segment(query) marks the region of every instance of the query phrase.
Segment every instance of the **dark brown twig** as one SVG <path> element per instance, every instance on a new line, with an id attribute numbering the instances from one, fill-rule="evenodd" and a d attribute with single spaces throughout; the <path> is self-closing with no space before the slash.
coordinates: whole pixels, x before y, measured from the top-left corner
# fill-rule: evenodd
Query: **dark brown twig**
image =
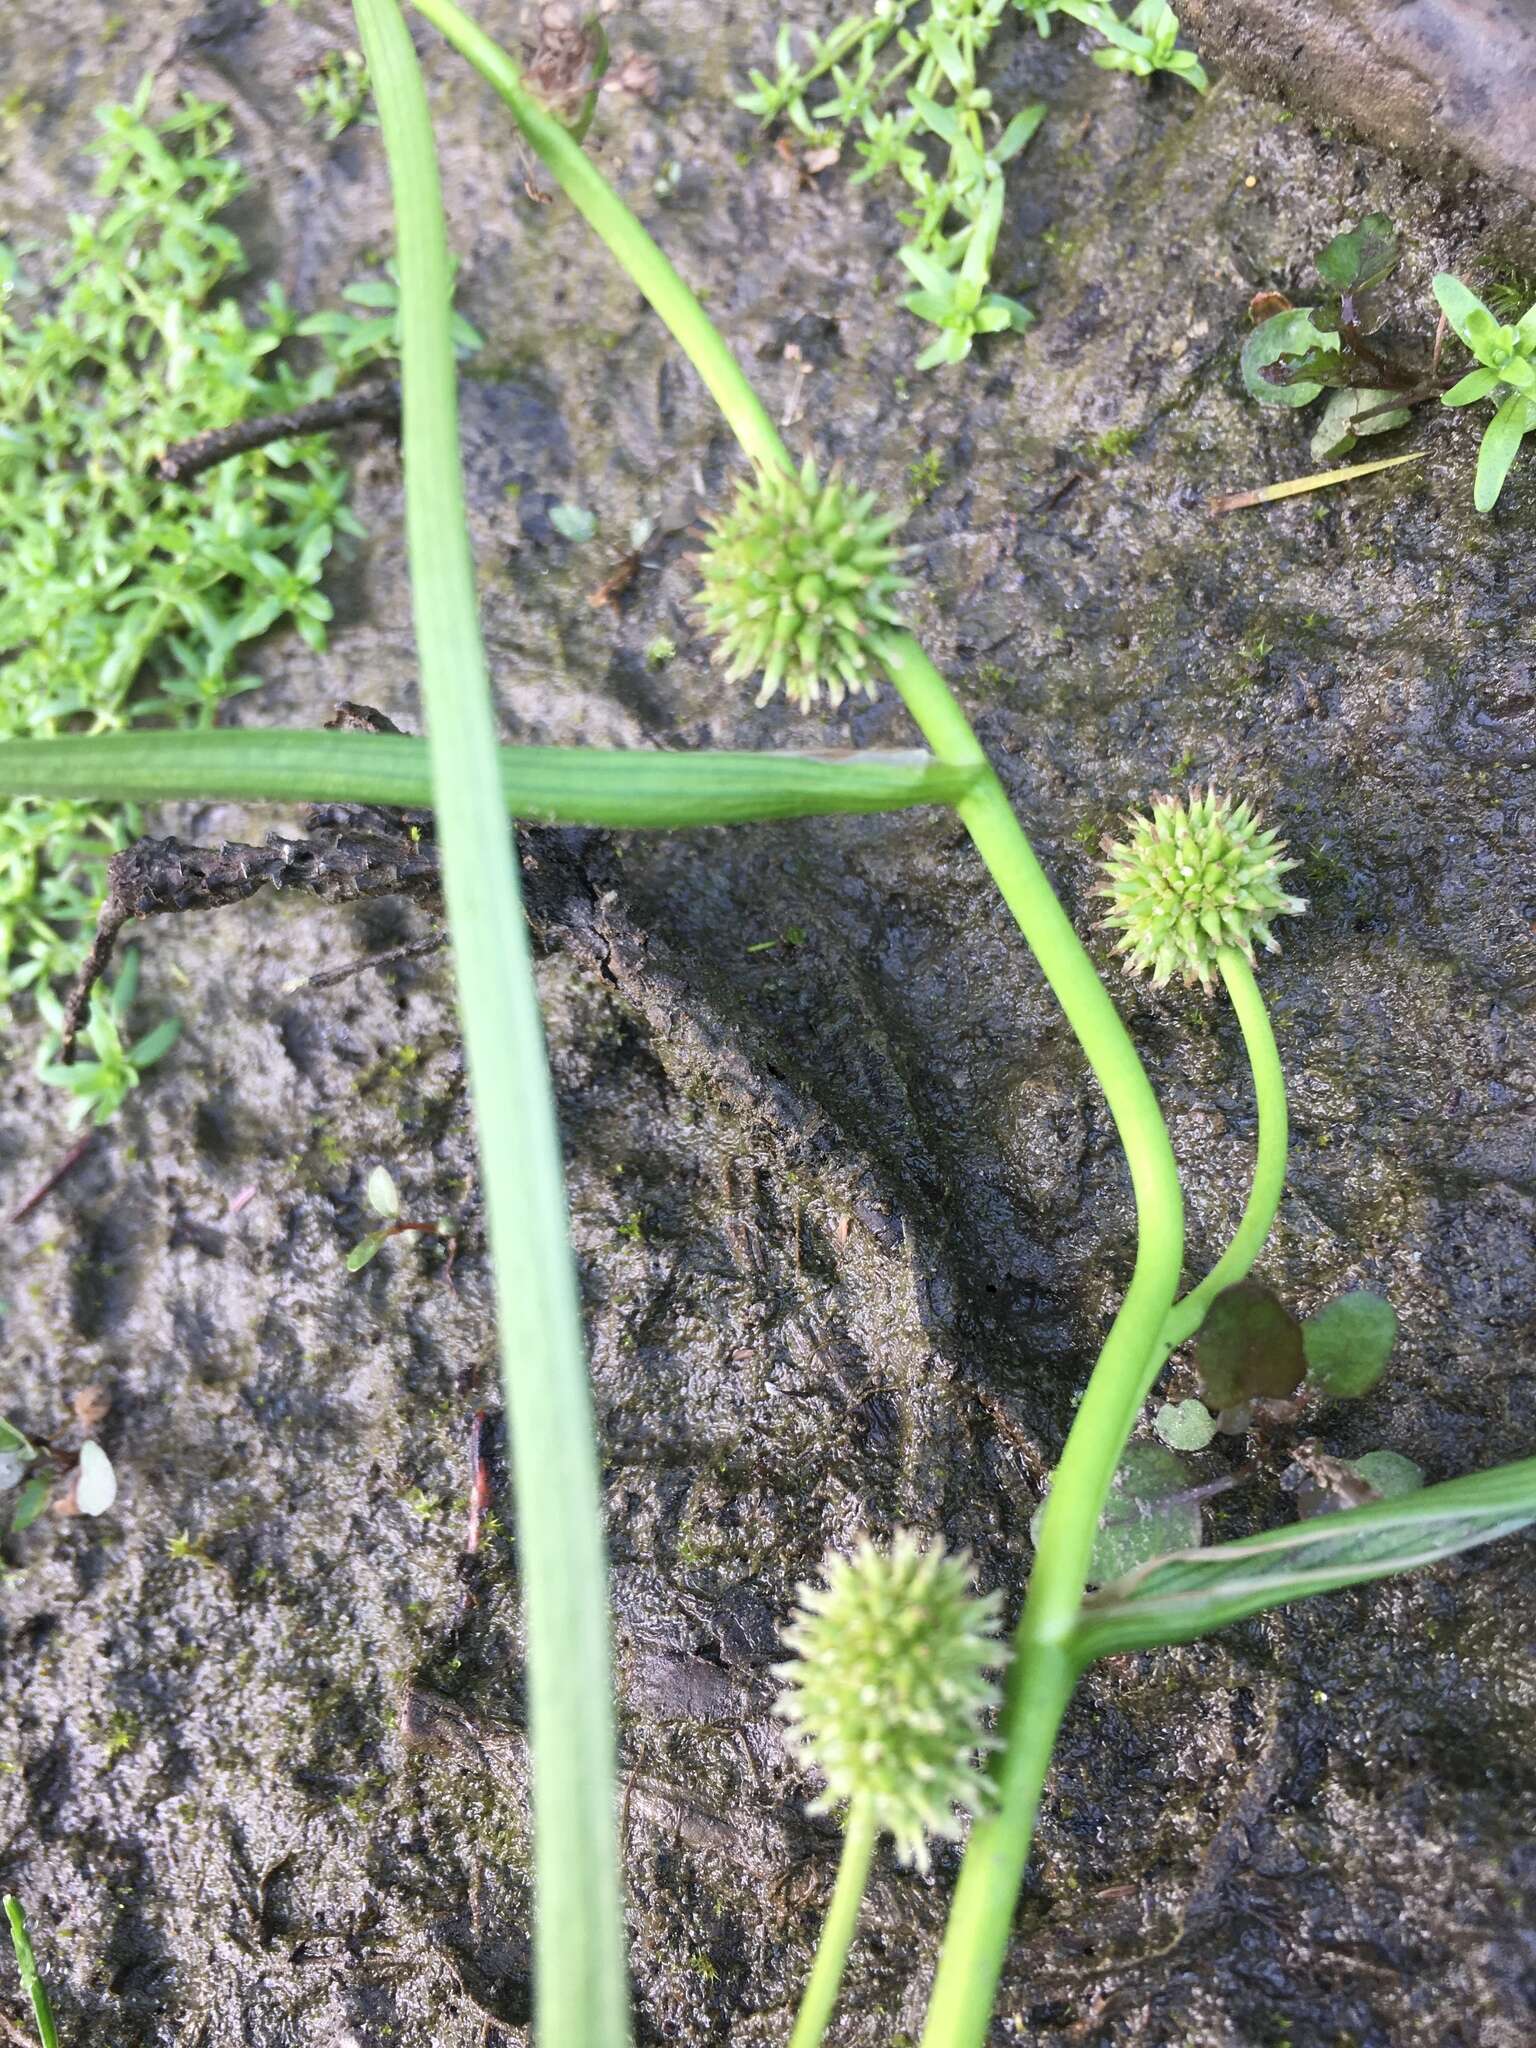
<path id="1" fill-rule="evenodd" d="M 437 932 L 378 953 L 361 957 L 344 965 L 310 976 L 296 985 L 299 990 L 314 990 L 330 988 L 365 972 L 407 960 L 426 956 L 443 948 L 447 943 L 447 933 Z"/>
<path id="2" fill-rule="evenodd" d="M 329 431 L 363 421 L 397 422 L 400 414 L 400 390 L 397 382 L 367 384 L 281 413 L 237 422 L 226 427 L 210 430 L 169 447 L 151 463 L 151 474 L 162 481 L 184 483 L 224 461 L 282 439 Z"/>
<path id="3" fill-rule="evenodd" d="M 489 1411 L 477 1410 L 472 1419 L 469 1436 L 470 1481 L 467 1524 L 464 1548 L 466 1554 L 475 1554 L 479 1551 L 482 1517 L 491 1504 L 492 1494 L 489 1467 L 484 1448 L 484 1435 Z"/>
<path id="4" fill-rule="evenodd" d="M 75 1142 L 63 1158 L 11 1213 L 7 1220 L 8 1226 L 14 1226 L 26 1218 L 62 1181 L 84 1156 L 92 1144 L 95 1134 L 94 1130 L 87 1132 Z"/>
<path id="5" fill-rule="evenodd" d="M 60 1059 L 68 1063 L 97 978 L 105 971 L 121 928 L 127 921 L 166 913 L 214 910 L 247 899 L 265 887 L 299 889 L 333 904 L 394 895 L 431 899 L 437 897 L 439 881 L 438 849 L 428 837 L 331 827 L 316 839 L 295 841 L 270 833 L 261 847 L 226 843 L 217 848 L 200 848 L 173 838 L 140 840 L 110 860 L 107 893 L 100 915 L 96 937 L 66 1004 Z"/>

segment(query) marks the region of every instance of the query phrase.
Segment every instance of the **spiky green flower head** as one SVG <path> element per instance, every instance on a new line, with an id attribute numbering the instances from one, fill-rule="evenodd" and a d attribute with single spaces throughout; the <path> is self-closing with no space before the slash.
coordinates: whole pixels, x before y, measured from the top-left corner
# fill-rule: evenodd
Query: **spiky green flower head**
<path id="1" fill-rule="evenodd" d="M 975 1767 L 976 1751 L 997 1746 L 980 1724 L 1000 1695 L 985 1673 L 1001 1665 L 1007 1653 L 996 1637 L 1002 1595 L 971 1592 L 969 1555 L 900 1529 L 884 1553 L 864 1538 L 851 1558 L 830 1554 L 822 1566 L 823 1585 L 801 1585 L 798 1610 L 783 1638 L 795 1656 L 774 1670 L 788 1684 L 775 1710 L 790 1724 L 790 1739 L 803 1761 L 827 1781 L 810 1812 L 832 1811 L 847 1802 L 863 1803 L 878 1827 L 892 1836 L 900 1861 L 928 1870 L 927 1836 L 955 1837 L 960 1829 L 958 1810 L 982 1812 L 990 1786 Z"/>
<path id="2" fill-rule="evenodd" d="M 757 704 L 763 705 L 782 687 L 788 700 L 807 711 L 819 701 L 823 687 L 834 710 L 848 693 L 876 696 L 879 674 L 867 643 L 872 630 L 902 623 L 891 601 L 906 585 L 897 567 L 907 550 L 890 543 L 903 515 L 877 515 L 873 493 L 853 494 L 835 472 L 823 482 L 809 457 L 798 472 L 765 467 L 739 483 L 732 508 L 712 522 L 699 563 L 706 587 L 697 601 L 706 629 L 719 640 L 713 658 L 734 682 L 761 671 Z"/>
<path id="3" fill-rule="evenodd" d="M 1154 799 L 1150 816 L 1129 815 L 1124 841 L 1104 840 L 1104 881 L 1096 892 L 1111 900 L 1104 924 L 1122 932 L 1117 948 L 1129 973 L 1150 972 L 1154 986 L 1162 987 L 1178 971 L 1187 986 L 1199 982 L 1209 991 L 1221 948 L 1232 947 L 1252 961 L 1255 939 L 1271 952 L 1279 949 L 1270 927 L 1275 916 L 1304 912 L 1307 902 L 1284 891 L 1279 879 L 1294 867 L 1275 831 L 1262 829 L 1248 802 L 1235 803 L 1210 789 L 1192 792 L 1188 803 L 1172 797 Z"/>

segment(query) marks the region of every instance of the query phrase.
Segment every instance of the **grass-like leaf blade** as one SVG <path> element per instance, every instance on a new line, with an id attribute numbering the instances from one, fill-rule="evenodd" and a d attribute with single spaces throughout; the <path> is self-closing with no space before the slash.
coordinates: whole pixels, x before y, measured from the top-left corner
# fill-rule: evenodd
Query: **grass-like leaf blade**
<path id="1" fill-rule="evenodd" d="M 956 802 L 976 780 L 974 771 L 941 763 L 921 750 L 837 754 L 805 752 L 692 752 L 507 746 L 494 748 L 505 810 L 526 822 L 628 828 L 671 828 L 873 811 Z M 418 738 L 346 731 L 238 729 L 191 732 L 133 732 L 0 743 L 0 797 L 78 798 L 135 802 L 195 800 L 356 802 L 420 808 L 433 801 L 427 742 Z"/>
<path id="2" fill-rule="evenodd" d="M 15 1896 L 7 1894 L 2 1901 L 10 1929 L 12 1943 L 22 1987 L 32 2005 L 41 2048 L 58 2048 L 58 2036 L 46 1988 L 37 1967 L 21 1903 Z"/>
<path id="3" fill-rule="evenodd" d="M 569 1241 L 561 1149 L 516 862 L 507 828 L 492 699 L 479 625 L 458 441 L 451 270 L 431 122 L 420 68 L 396 0 L 354 0 L 386 149 L 395 208 L 402 326 L 403 457 L 409 565 L 436 818 L 494 1274 L 516 1508 L 518 1569 L 526 1622 L 528 1711 L 533 1787 L 535 2032 L 543 2048 L 624 2048 L 630 2037 L 618 1847 L 616 1755 L 601 1494 L 575 1269 Z"/>
<path id="4" fill-rule="evenodd" d="M 1536 1523 L 1536 1457 L 1433 1486 L 1394 1500 L 1324 1516 L 1253 1537 L 1156 1559 L 1095 1593 L 1083 1605 L 1073 1646 L 1085 1663 L 1108 1654 L 1192 1640 L 1255 1613 L 1299 1599 L 1411 1570 Z"/>

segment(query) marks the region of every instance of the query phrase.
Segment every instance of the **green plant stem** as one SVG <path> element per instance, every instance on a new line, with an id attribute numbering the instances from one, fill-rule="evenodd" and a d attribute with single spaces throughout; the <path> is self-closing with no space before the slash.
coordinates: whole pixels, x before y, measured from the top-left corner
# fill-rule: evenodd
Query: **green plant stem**
<path id="1" fill-rule="evenodd" d="M 517 1515 L 518 1570 L 525 1610 L 534 1828 L 534 2028 L 542 2048 L 623 2048 L 630 2038 L 615 1794 L 615 1747 L 601 1498 L 575 1272 L 568 1237 L 561 1152 L 518 876 L 508 833 L 463 496 L 450 316 L 452 281 L 430 116 L 415 52 L 395 0 L 354 0 L 386 149 L 395 205 L 402 319 L 403 456 L 412 594 L 438 832 L 493 1265 Z"/>
<path id="2" fill-rule="evenodd" d="M 1223 948 L 1217 955 L 1218 967 L 1236 1013 L 1253 1078 L 1257 1111 L 1256 1159 L 1249 1195 L 1232 1242 L 1209 1274 L 1174 1305 L 1167 1318 L 1150 1366 L 1149 1387 L 1170 1354 L 1198 1331 L 1215 1296 L 1247 1276 L 1268 1238 L 1283 1194 L 1288 1152 L 1288 1113 L 1284 1075 L 1269 1016 L 1249 960 L 1233 948 Z"/>
<path id="3" fill-rule="evenodd" d="M 480 73 L 505 101 L 523 135 L 583 217 L 612 251 L 680 344 L 751 458 L 762 467 L 788 463 L 778 432 L 721 335 L 709 320 L 694 293 L 569 133 L 524 86 L 518 64 L 450 0 L 413 0 L 416 7 Z"/>
<path id="4" fill-rule="evenodd" d="M 807 752 L 702 752 L 503 746 L 493 750 L 504 809 L 525 822 L 628 828 L 679 828 L 953 803 L 969 787 L 974 775 L 917 750 L 818 755 Z M 385 804 L 409 809 L 431 804 L 433 787 L 426 741 L 406 736 L 261 728 L 188 732 L 133 732 L 0 743 L 0 796 L 148 802 L 181 799 Z"/>
<path id="5" fill-rule="evenodd" d="M 58 2037 L 47 1991 L 37 1967 L 26 1925 L 24 1910 L 18 1898 L 7 1894 L 3 1901 L 22 1988 L 31 2002 L 42 2048 L 58 2048 Z"/>
<path id="6" fill-rule="evenodd" d="M 1145 1068 L 1099 976 L 1037 860 L 991 768 L 956 807 L 1082 1045 L 1108 1101 L 1128 1161 L 1137 1208 L 1138 1246 L 1131 1281 L 1080 1403 L 1054 1476 L 1015 1646 L 1000 1730 L 1004 1747 L 992 1770 L 999 1794 L 997 1811 L 973 1829 L 948 1923 L 924 2036 L 925 2048 L 984 2041 L 1056 1729 L 1076 1682 L 1078 1664 L 1070 1649 L 1100 1513 L 1144 1393 L 1147 1366 L 1172 1303 L 1182 1261 L 1182 1199 L 1170 1140 Z M 914 719 L 942 759 L 985 758 L 949 689 L 910 634 L 883 635 L 878 651 Z"/>
<path id="7" fill-rule="evenodd" d="M 938 758 L 974 771 L 978 779 L 956 808 L 1037 957 L 1103 1087 L 1126 1150 L 1137 1204 L 1138 1248 L 1132 1279 L 1088 1385 L 1057 1467 L 1021 1621 L 1002 1725 L 1006 1748 L 994 1765 L 1000 1810 L 973 1832 L 944 1944 L 925 2044 L 978 2048 L 986 2032 L 1054 1732 L 1078 1675 L 1071 1642 L 1099 1515 L 1142 1397 L 1147 1368 L 1173 1300 L 1182 1262 L 1182 1201 L 1172 1147 L 1151 1086 L 1121 1019 L 1048 883 L 963 712 L 934 666 L 908 633 L 881 634 L 876 648 Z M 523 133 L 703 373 L 724 347 L 690 293 L 682 307 L 657 284 L 676 277 L 663 255 L 586 158 L 529 101 L 513 64 L 448 0 L 416 0 L 420 8 L 508 101 Z M 728 355 L 733 377 L 706 380 L 749 457 L 790 465 L 787 450 Z"/>
<path id="8" fill-rule="evenodd" d="M 814 1964 L 803 1994 L 789 2048 L 819 2048 L 835 2006 L 847 1958 L 861 1907 L 876 1838 L 876 1824 L 867 1802 L 854 1800 L 849 1807 L 836 1883 L 823 1924 Z"/>

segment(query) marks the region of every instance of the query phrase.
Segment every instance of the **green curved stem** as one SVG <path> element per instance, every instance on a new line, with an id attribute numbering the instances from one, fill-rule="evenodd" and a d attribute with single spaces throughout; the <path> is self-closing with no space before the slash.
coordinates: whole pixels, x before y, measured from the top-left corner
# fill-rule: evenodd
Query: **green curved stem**
<path id="1" fill-rule="evenodd" d="M 1170 1140 L 1145 1068 L 1095 968 L 1042 870 L 990 767 L 956 808 L 1027 940 L 1102 1086 L 1127 1157 L 1137 1208 L 1138 1242 L 1133 1276 L 1089 1382 L 1055 1471 L 1015 1647 L 1000 1731 L 1004 1747 L 992 1769 L 999 1793 L 998 1811 L 973 1829 L 948 1923 L 923 2038 L 926 2048 L 984 2040 L 1056 1730 L 1079 1672 L 1070 1646 L 1085 1588 L 1094 1537 L 1113 1474 L 1143 1398 L 1147 1366 L 1171 1308 L 1182 1260 L 1182 1199 Z M 909 634 L 882 635 L 878 650 L 918 725 L 941 758 L 985 757 L 944 681 Z"/>
<path id="2" fill-rule="evenodd" d="M 1225 1253 L 1207 1276 L 1175 1304 L 1166 1319 L 1150 1371 L 1149 1387 L 1169 1355 L 1197 1332 L 1215 1296 L 1246 1277 L 1268 1238 L 1282 1197 L 1288 1153 L 1288 1114 L 1284 1074 L 1268 1014 L 1249 960 L 1233 948 L 1221 949 L 1217 964 L 1237 1017 L 1254 1082 L 1257 1111 L 1257 1149 L 1251 1189 L 1237 1230 Z"/>
<path id="3" fill-rule="evenodd" d="M 866 1801 L 854 1800 L 850 1806 L 834 1892 L 826 1913 L 813 1967 L 804 1991 L 789 2048 L 819 2048 L 834 2008 L 864 1895 L 877 1832 L 872 1812 Z"/>
<path id="4" fill-rule="evenodd" d="M 522 134 L 583 217 L 606 244 L 677 339 L 752 460 L 764 467 L 789 466 L 790 459 L 778 432 L 721 335 L 666 256 L 569 133 L 523 84 L 520 67 L 451 0 L 412 0 L 418 12 L 430 20 L 506 102 Z"/>

